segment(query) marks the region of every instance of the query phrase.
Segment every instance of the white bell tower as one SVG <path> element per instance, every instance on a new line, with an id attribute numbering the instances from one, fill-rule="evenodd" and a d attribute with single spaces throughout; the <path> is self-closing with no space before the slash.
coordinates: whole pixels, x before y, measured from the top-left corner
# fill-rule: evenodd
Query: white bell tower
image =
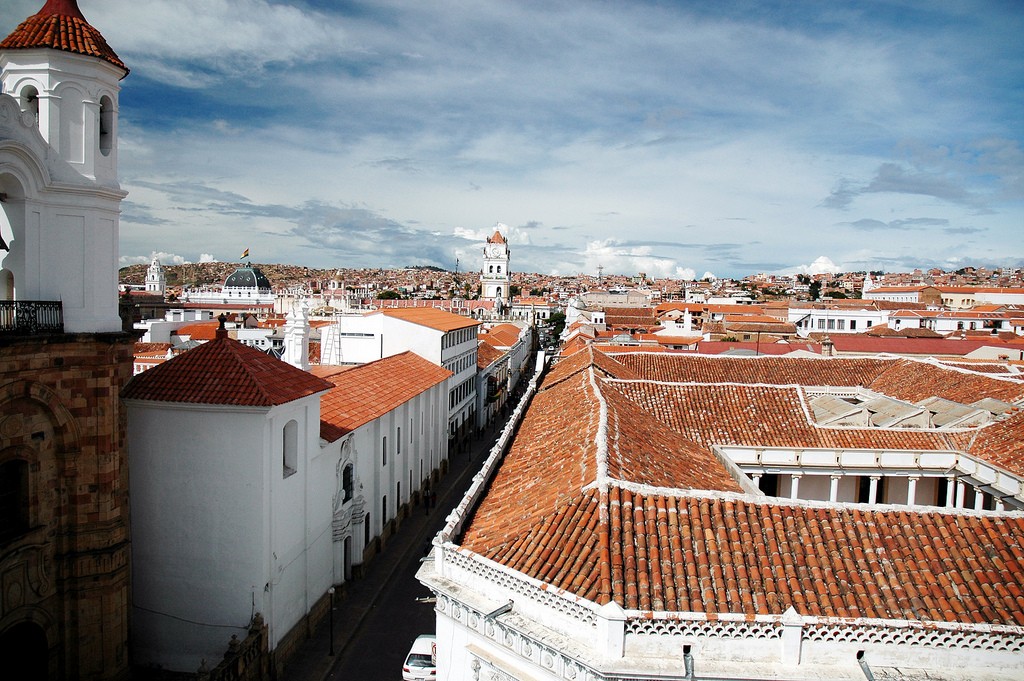
<path id="1" fill-rule="evenodd" d="M 511 276 L 509 269 L 510 253 L 507 242 L 501 233 L 502 228 L 508 229 L 505 225 L 498 223 L 492 236 L 488 238 L 484 248 L 484 262 L 481 274 L 482 299 L 493 300 L 502 308 L 508 307 L 511 298 L 510 294 Z"/>
<path id="2" fill-rule="evenodd" d="M 145 289 L 147 293 L 153 293 L 163 295 L 166 289 L 166 276 L 159 260 L 154 256 L 147 271 L 145 283 Z"/>
<path id="3" fill-rule="evenodd" d="M 65 332 L 114 332 L 122 330 L 117 305 L 118 236 L 120 203 L 125 195 L 118 183 L 117 142 L 119 82 L 129 71 L 79 9 L 76 0 L 47 0 L 41 10 L 24 21 L 0 44 L 0 228 L 7 249 L 0 248 L 0 267 L 6 296 L 15 300 L 60 301 Z"/>

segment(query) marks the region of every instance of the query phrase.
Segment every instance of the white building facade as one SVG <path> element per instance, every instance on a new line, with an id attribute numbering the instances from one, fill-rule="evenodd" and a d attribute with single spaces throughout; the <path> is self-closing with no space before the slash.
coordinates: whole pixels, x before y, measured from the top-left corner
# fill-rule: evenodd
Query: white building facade
<path id="1" fill-rule="evenodd" d="M 433 308 L 424 307 L 380 310 L 363 315 L 343 315 L 336 317 L 337 323 L 321 329 L 321 364 L 342 364 L 363 363 L 410 351 L 452 372 L 449 388 L 448 423 L 452 447 L 463 442 L 473 428 L 476 408 L 477 334 L 478 321 Z"/>
<path id="2" fill-rule="evenodd" d="M 274 650 L 333 585 L 331 495 L 335 464 L 320 447 L 320 398 L 332 385 L 227 338 L 225 334 L 138 376 L 126 388 L 132 505 L 133 606 L 132 644 L 136 664 L 193 673 L 206 661 L 211 668 L 220 659 L 232 634 L 244 640 L 257 612 L 267 624 L 270 650 Z M 269 404 L 261 395 L 270 393 L 279 396 Z"/>

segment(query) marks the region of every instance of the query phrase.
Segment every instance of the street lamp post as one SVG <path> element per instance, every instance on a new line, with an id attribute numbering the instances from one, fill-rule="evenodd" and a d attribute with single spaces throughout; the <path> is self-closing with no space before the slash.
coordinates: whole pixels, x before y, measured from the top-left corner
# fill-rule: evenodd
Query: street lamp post
<path id="1" fill-rule="evenodd" d="M 328 589 L 329 601 L 329 656 L 335 656 L 334 643 L 334 599 L 335 589 L 333 586 Z"/>

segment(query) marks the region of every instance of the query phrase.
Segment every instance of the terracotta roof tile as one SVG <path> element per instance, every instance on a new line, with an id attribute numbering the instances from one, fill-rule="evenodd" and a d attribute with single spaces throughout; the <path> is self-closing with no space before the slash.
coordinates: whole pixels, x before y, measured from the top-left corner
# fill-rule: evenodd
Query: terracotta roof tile
<path id="1" fill-rule="evenodd" d="M 481 341 L 478 346 L 477 355 L 477 365 L 479 369 L 485 369 L 493 363 L 507 354 L 485 342 Z"/>
<path id="2" fill-rule="evenodd" d="M 404 308 L 380 310 L 377 314 L 383 314 L 389 317 L 399 319 L 445 332 L 476 326 L 481 323 L 471 318 L 455 314 L 434 307 L 425 307 L 423 308 Z"/>
<path id="3" fill-rule="evenodd" d="M 687 356 L 623 355 L 612 360 L 589 348 L 559 362 L 545 379 L 485 497 L 464 531 L 463 546 L 544 582 L 599 603 L 613 601 L 630 610 L 781 615 L 791 606 L 800 614 L 836 617 L 1024 625 L 1024 515 L 789 501 L 744 495 L 710 450 L 712 443 L 839 448 L 964 450 L 968 446 L 1005 453 L 1007 460 L 1024 460 L 1024 412 L 970 434 L 908 429 L 824 428 L 809 424 L 796 378 L 808 385 L 854 386 L 882 382 L 894 391 L 914 392 L 909 376 L 918 371 L 925 390 L 965 377 L 976 398 L 1019 385 L 906 360 L 850 360 L 724 359 Z M 606 430 L 599 429 L 603 402 L 607 410 Z M 600 461 L 606 461 L 608 478 L 600 478 Z"/>
<path id="4" fill-rule="evenodd" d="M 511 347 L 519 340 L 520 328 L 511 324 L 499 324 L 480 334 L 480 340 L 481 340 L 495 347 Z"/>
<path id="5" fill-rule="evenodd" d="M 0 43 L 0 50 L 47 48 L 70 52 L 99 58 L 125 70 L 125 75 L 129 71 L 123 62 L 109 46 L 99 31 L 90 25 L 80 11 L 75 0 L 48 0 L 41 10 L 24 21 Z"/>
<path id="6" fill-rule="evenodd" d="M 268 407 L 282 404 L 327 390 L 331 384 L 269 355 L 228 338 L 216 338 L 132 378 L 121 393 L 125 399 L 202 404 Z"/>
<path id="7" fill-rule="evenodd" d="M 385 414 L 452 376 L 451 372 L 409 351 L 328 375 L 323 366 L 321 372 L 332 385 L 330 391 L 321 398 L 321 437 L 328 441 L 334 441 L 343 435 Z"/>

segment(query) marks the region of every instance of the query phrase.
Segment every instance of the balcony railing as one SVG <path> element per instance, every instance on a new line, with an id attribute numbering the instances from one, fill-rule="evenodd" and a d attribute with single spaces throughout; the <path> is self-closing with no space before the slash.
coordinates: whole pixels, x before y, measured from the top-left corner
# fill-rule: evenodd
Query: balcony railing
<path id="1" fill-rule="evenodd" d="M 63 322 L 62 305 L 60 301 L 20 301 L 0 301 L 0 335 L 9 336 L 26 336 L 53 333 L 63 333 Z"/>

